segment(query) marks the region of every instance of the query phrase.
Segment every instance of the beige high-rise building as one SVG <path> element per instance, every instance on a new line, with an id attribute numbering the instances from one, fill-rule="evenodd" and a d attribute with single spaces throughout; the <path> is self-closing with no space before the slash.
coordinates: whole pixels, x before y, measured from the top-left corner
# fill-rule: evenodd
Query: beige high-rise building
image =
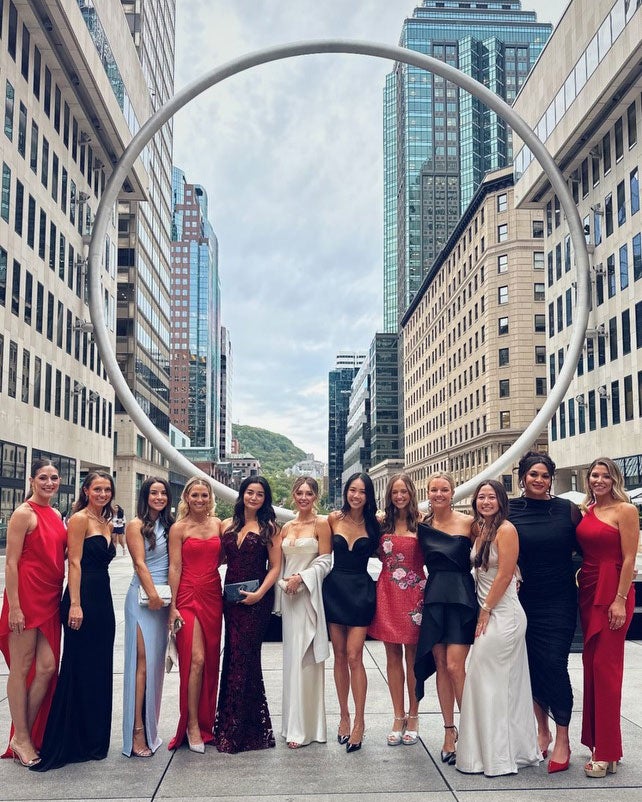
<path id="1" fill-rule="evenodd" d="M 516 100 L 515 107 L 545 143 L 567 180 L 585 227 L 591 262 L 591 309 L 586 342 L 573 379 L 549 427 L 550 452 L 558 467 L 556 490 L 583 489 L 583 471 L 594 458 L 604 454 L 618 460 L 629 488 L 642 485 L 642 221 L 639 184 L 642 125 L 642 9 L 640 0 L 572 0 Z M 560 373 L 576 317 L 575 262 L 566 219 L 541 167 L 519 141 L 515 141 L 516 202 L 522 207 L 541 208 L 545 222 L 544 243 L 546 263 L 547 367 L 551 384 Z"/>
<path id="2" fill-rule="evenodd" d="M 452 473 L 458 485 L 470 479 L 505 452 L 531 421 L 546 397 L 544 221 L 542 211 L 515 210 L 513 202 L 513 176 L 510 167 L 488 173 L 402 320 L 403 337 L 405 468 L 416 483 L 420 500 L 426 500 L 426 479 L 434 470 Z M 515 473 L 508 470 L 500 477 L 510 495 L 518 491 Z M 545 432 L 534 446 L 546 448 Z"/>

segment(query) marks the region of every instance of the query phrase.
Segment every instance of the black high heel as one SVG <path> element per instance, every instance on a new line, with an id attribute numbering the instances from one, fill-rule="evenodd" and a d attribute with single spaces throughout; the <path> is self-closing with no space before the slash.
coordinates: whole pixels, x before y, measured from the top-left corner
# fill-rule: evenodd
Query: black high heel
<path id="1" fill-rule="evenodd" d="M 446 752 L 443 750 L 441 750 L 441 759 L 442 763 L 446 763 L 449 765 L 455 765 L 456 761 L 456 751 L 450 751 Z M 455 729 L 455 743 L 457 743 L 458 737 L 458 728 L 454 725 L 444 725 L 444 729 Z"/>
<path id="2" fill-rule="evenodd" d="M 338 729 L 337 736 L 337 740 L 339 744 L 343 746 L 347 744 L 349 740 L 349 733 L 347 734 L 342 734 L 340 730 L 341 724 L 340 724 Z"/>
<path id="3" fill-rule="evenodd" d="M 348 740 L 346 744 L 346 752 L 349 753 L 355 752 L 361 749 L 363 740 L 365 739 L 365 727 L 362 734 L 361 741 L 353 743 Z"/>

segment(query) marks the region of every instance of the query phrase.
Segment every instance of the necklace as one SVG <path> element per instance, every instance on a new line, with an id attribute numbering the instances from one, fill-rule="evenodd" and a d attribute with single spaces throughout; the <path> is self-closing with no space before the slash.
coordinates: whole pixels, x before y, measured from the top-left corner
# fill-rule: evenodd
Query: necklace
<path id="1" fill-rule="evenodd" d="M 358 521 L 351 517 L 352 516 L 347 516 L 352 522 L 354 525 L 359 526 L 363 525 L 365 521 L 364 517 L 363 517 L 359 520 Z"/>
<path id="2" fill-rule="evenodd" d="M 93 513 L 87 508 L 86 507 L 86 512 L 87 516 L 102 525 L 104 525 L 108 523 L 104 517 L 101 517 L 97 516 Z"/>

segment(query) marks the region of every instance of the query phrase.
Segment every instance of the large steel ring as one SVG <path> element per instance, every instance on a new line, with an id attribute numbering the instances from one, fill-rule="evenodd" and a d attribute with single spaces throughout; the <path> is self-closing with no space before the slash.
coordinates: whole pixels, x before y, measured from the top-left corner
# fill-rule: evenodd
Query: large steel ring
<path id="1" fill-rule="evenodd" d="M 507 122 L 529 148 L 544 170 L 565 213 L 575 253 L 577 272 L 577 302 L 573 332 L 564 364 L 554 387 L 535 418 L 507 451 L 474 478 L 457 488 L 455 499 L 469 497 L 480 481 L 497 476 L 531 444 L 545 428 L 562 400 L 571 382 L 584 341 L 590 307 L 589 257 L 579 215 L 571 194 L 561 173 L 544 145 L 529 126 L 507 103 L 471 77 L 444 62 L 408 49 L 383 44 L 348 40 L 317 40 L 276 46 L 249 54 L 214 69 L 184 87 L 150 117 L 133 138 L 116 165 L 99 203 L 88 253 L 89 310 L 98 349 L 109 378 L 123 405 L 136 425 L 152 444 L 178 471 L 190 475 L 203 473 L 175 449 L 147 417 L 128 386 L 120 369 L 105 325 L 100 288 L 100 265 L 110 214 L 122 186 L 139 154 L 154 135 L 179 110 L 207 89 L 234 75 L 262 64 L 297 56 L 325 53 L 347 53 L 393 60 L 424 69 L 445 78 L 475 96 Z M 236 491 L 208 477 L 217 494 L 226 501 L 233 502 L 237 496 Z M 293 515 L 288 509 L 276 508 L 279 519 L 285 520 Z"/>

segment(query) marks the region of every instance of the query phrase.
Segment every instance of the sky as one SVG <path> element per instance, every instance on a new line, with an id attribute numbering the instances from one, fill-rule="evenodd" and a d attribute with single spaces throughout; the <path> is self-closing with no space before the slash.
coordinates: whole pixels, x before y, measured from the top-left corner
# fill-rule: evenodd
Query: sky
<path id="1" fill-rule="evenodd" d="M 210 88 L 174 117 L 174 163 L 184 171 L 188 182 L 201 184 L 208 194 L 209 217 L 218 238 L 222 320 L 230 332 L 233 352 L 232 422 L 261 427 L 283 434 L 318 459 L 327 460 L 328 374 L 339 350 L 366 350 L 382 323 L 382 90 L 393 62 L 350 54 L 326 54 L 298 57 L 256 67 Z M 304 40 L 328 38 L 355 39 L 397 45 L 404 18 L 411 15 L 416 3 L 406 0 L 177 0 L 175 90 L 230 60 L 267 47 Z M 522 0 L 522 10 L 536 10 L 540 22 L 557 23 L 568 0 Z"/>

